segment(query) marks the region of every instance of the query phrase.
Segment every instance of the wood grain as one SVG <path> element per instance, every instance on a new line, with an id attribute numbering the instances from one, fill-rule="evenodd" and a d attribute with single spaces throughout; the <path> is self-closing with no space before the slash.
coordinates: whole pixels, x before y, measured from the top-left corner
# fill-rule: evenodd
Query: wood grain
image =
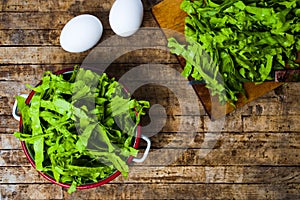
<path id="1" fill-rule="evenodd" d="M 85 52 L 76 54 L 67 52 L 59 47 L 39 47 L 9 47 L 11 48 L 4 47 L 0 47 L 0 53 L 3 57 L 0 58 L 0 62 L 4 64 L 51 64 L 74 63 L 81 64 L 84 59 L 90 51 Z M 175 57 L 164 50 L 159 49 L 147 50 L 144 46 L 141 50 L 136 50 L 131 54 L 125 54 L 120 57 L 116 57 L 113 61 L 119 63 L 138 63 L 142 64 L 147 63 L 151 63 L 153 60 L 153 55 L 148 57 L 146 52 L 150 53 L 151 51 L 155 52 L 156 60 L 155 58 L 156 63 L 176 63 L 177 61 Z M 120 46 L 117 51 L 116 47 L 107 47 L 95 49 L 98 53 L 122 51 Z M 134 47 L 131 47 L 133 50 L 138 48 Z M 122 47 L 127 50 L 128 50 L 128 47 Z"/>
<path id="2" fill-rule="evenodd" d="M 59 38 L 61 31 L 60 29 L 48 30 L 50 29 L 2 29 L 0 32 L 1 42 L 0 40 L 0 45 L 8 47 L 12 46 L 16 47 L 17 46 L 60 46 Z M 150 41 L 152 46 L 160 45 L 161 46 L 166 46 L 167 42 L 161 32 L 154 30 L 159 30 L 156 28 L 148 27 L 141 30 L 136 33 L 134 38 L 139 38 L 143 37 L 144 40 L 147 39 Z M 105 29 L 105 30 L 99 42 L 100 43 L 109 39 L 114 38 L 114 45 L 122 45 L 122 38 L 116 36 L 111 29 Z M 134 43 L 137 44 L 137 42 Z"/>
<path id="3" fill-rule="evenodd" d="M 34 29 L 49 30 L 62 29 L 66 23 L 74 17 L 81 14 L 85 14 L 87 11 L 81 12 L 83 13 L 77 12 L 74 13 L 62 11 L 55 11 L 51 12 L 47 11 L 48 12 L 0 12 L 0 21 L 5 23 L 0 24 L 0 30 L 7 29 L 11 30 L 18 29 Z M 88 13 L 98 17 L 101 21 L 104 29 L 110 29 L 109 21 L 108 19 L 109 15 L 109 11 L 101 12 L 92 12 L 88 12 Z M 152 15 L 150 11 L 144 11 L 144 18 L 142 26 L 145 27 L 153 27 L 156 25 Z M 43 18 L 43 20 L 39 19 Z"/>
<path id="4" fill-rule="evenodd" d="M 113 2 L 109 0 L 94 1 L 70 0 L 66 0 L 62 2 L 60 2 L 53 0 L 47 0 L 49 1 L 41 0 L 22 1 L 16 0 L 7 0 L 0 4 L 0 10 L 4 12 L 16 12 L 20 11 L 24 12 L 50 12 L 59 11 L 75 13 L 82 12 L 106 12 L 110 9 L 113 4 Z M 144 6 L 144 10 L 149 10 L 151 5 L 147 0 L 142 0 Z"/>
<path id="5" fill-rule="evenodd" d="M 9 200 L 12 199 L 16 200 L 31 199 L 36 199 L 40 200 L 47 199 L 63 199 L 63 192 L 60 187 L 50 184 L 16 184 L 18 185 L 12 184 L 2 184 L 0 189 L 1 193 L 1 198 L 5 200 Z"/>
<path id="6" fill-rule="evenodd" d="M 15 199 L 19 200 L 24 198 L 29 199 L 37 197 L 40 199 L 84 199 L 97 200 L 101 194 L 101 199 L 152 199 L 159 196 L 161 199 L 231 199 L 227 197 L 231 197 L 242 200 L 251 199 L 296 199 L 300 197 L 295 193 L 299 188 L 297 184 L 288 184 L 290 185 L 277 184 L 275 187 L 271 184 L 238 184 L 234 185 L 222 184 L 217 185 L 199 184 L 174 184 L 171 188 L 169 184 L 152 184 L 148 185 L 140 184 L 128 184 L 124 185 L 120 184 L 110 184 L 87 191 L 78 191 L 71 195 L 67 194 L 67 192 L 60 190 L 57 186 L 53 186 L 33 184 L 31 185 L 21 184 L 16 186 L 12 185 L 3 185 L 2 190 L 2 196 L 6 199 Z M 50 192 L 54 194 L 49 196 Z"/>
<path id="7" fill-rule="evenodd" d="M 299 197 L 296 191 L 300 189 L 298 184 L 218 184 L 214 185 L 206 184 L 129 184 L 109 184 L 96 188 L 90 190 L 78 191 L 70 195 L 64 190 L 60 190 L 57 186 L 42 184 L 22 184 L 18 185 L 2 185 L 2 195 L 8 199 L 20 199 L 27 198 L 27 199 L 39 197 L 38 199 L 47 199 L 51 198 L 56 199 L 88 199 L 93 200 L 100 199 L 109 199 L 107 200 L 116 199 L 196 199 L 242 199 L 240 200 L 255 199 L 265 200 L 274 199 L 298 199 Z"/>
<path id="8" fill-rule="evenodd" d="M 141 164 L 137 163 L 136 164 L 144 167 L 153 166 L 166 166 L 170 165 L 179 166 L 225 166 L 232 165 L 255 166 L 260 165 L 275 166 L 296 166 L 300 165 L 299 152 L 299 148 L 290 145 L 289 148 L 281 147 L 283 148 L 275 147 L 274 149 L 265 147 L 268 145 L 253 145 L 252 148 L 244 149 L 238 149 L 234 148 L 230 149 L 210 149 L 191 149 L 193 148 L 186 149 L 174 148 L 152 149 L 146 161 Z M 1 150 L 0 155 L 1 155 L 0 162 L 1 166 L 5 167 L 16 166 L 29 166 L 30 164 L 27 159 L 22 150 Z"/>
<path id="9" fill-rule="evenodd" d="M 151 137 L 152 145 L 152 149 L 160 149 L 168 145 L 168 148 L 177 149 L 182 149 L 186 148 L 195 149 L 207 149 L 212 148 L 217 149 L 221 152 L 223 151 L 227 151 L 231 149 L 241 149 L 243 150 L 260 148 L 273 149 L 300 149 L 300 144 L 297 143 L 300 139 L 299 133 L 292 132 L 286 133 L 266 133 L 264 134 L 255 132 L 255 133 L 252 132 L 240 134 L 236 133 L 216 133 L 208 134 L 205 132 L 199 132 L 192 135 L 189 133 L 180 133 L 162 132 L 164 133 L 159 133 Z M 15 138 L 12 134 L 0 134 L 0 150 L 8 150 L 12 149 L 17 150 L 21 150 L 21 145 L 19 140 Z M 140 149 L 144 149 L 146 145 L 144 142 L 141 142 Z M 206 140 L 206 143 L 203 141 Z"/>
<path id="10" fill-rule="evenodd" d="M 52 0 L 48 1 L 39 0 L 25 1 L 11 0 L 7 0 L 3 3 L 2 3 L 0 8 L 2 11 L 9 12 L 15 12 L 20 11 L 25 12 L 23 11 L 30 12 L 40 12 L 44 11 L 49 12 L 49 11 L 54 12 L 54 11 L 75 12 L 81 12 L 88 11 L 101 12 L 106 11 L 110 9 L 112 5 L 112 2 L 110 1 L 105 0 L 100 2 L 98 0 L 97 2 L 85 1 L 67 0 L 63 2 L 60 2 Z"/>
<path id="11" fill-rule="evenodd" d="M 276 168 L 268 166 L 230 166 L 226 167 L 220 166 L 216 166 L 212 167 L 208 166 L 200 166 L 196 168 L 193 166 L 180 167 L 182 166 L 165 166 L 161 167 L 153 166 L 146 167 L 142 166 L 130 166 L 130 173 L 128 177 L 119 176 L 110 183 L 128 184 L 144 182 L 144 183 L 153 184 L 157 183 L 160 184 L 176 183 L 187 184 L 210 184 L 208 183 L 230 184 L 234 183 L 237 184 L 241 183 L 248 184 L 262 183 L 267 184 L 276 183 L 284 184 L 282 183 L 295 184 L 300 183 L 300 173 L 297 167 L 284 167 Z M 11 167 L 9 168 L 0 168 L 0 174 L 2 178 L 0 183 L 13 184 L 20 184 L 37 183 L 44 184 L 49 182 L 40 176 L 36 170 L 31 167 Z"/>

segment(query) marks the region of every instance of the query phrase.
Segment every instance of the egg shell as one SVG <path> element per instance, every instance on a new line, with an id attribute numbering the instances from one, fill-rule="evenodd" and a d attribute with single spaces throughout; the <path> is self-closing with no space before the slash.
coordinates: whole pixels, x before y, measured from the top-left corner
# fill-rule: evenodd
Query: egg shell
<path id="1" fill-rule="evenodd" d="M 116 0 L 112 6 L 112 7 L 109 14 L 109 22 L 112 29 L 116 34 L 123 37 L 127 37 L 133 34 L 138 30 L 142 23 L 143 19 L 143 5 L 141 1 L 142 0 Z"/>
<path id="2" fill-rule="evenodd" d="M 87 14 L 83 14 L 83 15 L 76 16 L 66 23 L 61 32 L 60 39 L 60 44 L 62 48 L 66 51 L 70 52 L 75 53 L 83 52 L 91 48 L 95 45 L 97 44 L 101 37 L 103 32 L 103 27 L 101 21 L 96 17 L 92 15 Z"/>

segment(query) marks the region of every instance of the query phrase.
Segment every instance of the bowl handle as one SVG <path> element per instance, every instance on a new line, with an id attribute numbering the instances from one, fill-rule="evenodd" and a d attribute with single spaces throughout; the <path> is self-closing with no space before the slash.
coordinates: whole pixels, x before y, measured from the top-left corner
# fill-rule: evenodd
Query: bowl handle
<path id="1" fill-rule="evenodd" d="M 18 115 L 18 110 L 17 101 L 16 99 L 13 106 L 12 113 L 13 117 L 18 121 L 20 121 L 20 115 Z M 24 97 L 25 99 L 29 96 L 26 94 L 21 94 L 20 96 Z"/>
<path id="2" fill-rule="evenodd" d="M 147 146 L 142 157 L 140 158 L 133 158 L 133 160 L 131 161 L 139 163 L 144 162 L 144 161 L 147 157 L 149 153 L 150 149 L 151 143 L 150 139 L 146 136 L 142 134 L 141 137 L 141 138 L 147 142 Z"/>

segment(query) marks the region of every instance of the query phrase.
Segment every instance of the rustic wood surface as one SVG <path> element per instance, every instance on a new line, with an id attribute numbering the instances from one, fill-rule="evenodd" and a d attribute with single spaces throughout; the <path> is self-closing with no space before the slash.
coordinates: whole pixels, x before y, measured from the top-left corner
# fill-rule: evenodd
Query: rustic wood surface
<path id="1" fill-rule="evenodd" d="M 178 93 L 183 95 L 178 97 L 170 89 L 153 84 L 145 85 L 135 93 L 136 97 L 149 100 L 153 104 L 161 104 L 165 109 L 166 125 L 154 124 L 153 130 L 158 129 L 158 133 L 144 132 L 151 136 L 152 146 L 148 157 L 145 162 L 131 165 L 128 179 L 120 176 L 109 183 L 93 189 L 77 191 L 70 196 L 63 188 L 52 184 L 43 178 L 31 167 L 22 150 L 20 143 L 12 134 L 18 130 L 18 122 L 10 115 L 15 95 L 29 92 L 25 84 L 35 85 L 47 70 L 54 71 L 81 63 L 90 51 L 74 54 L 63 51 L 59 45 L 59 34 L 65 23 L 73 17 L 82 13 L 94 14 L 103 21 L 104 32 L 100 43 L 114 35 L 109 26 L 108 15 L 113 0 L 89 1 L 75 0 L 57 1 L 29 0 L 25 1 L 7 0 L 0 3 L 0 137 L 0 200 L 23 199 L 141 199 L 265 199 L 300 199 L 300 83 L 285 84 L 236 110 L 217 121 L 211 121 L 198 98 L 188 95 L 178 87 Z M 171 69 L 180 71 L 181 67 L 176 57 L 163 50 L 166 42 L 160 35 L 146 35 L 148 42 L 162 48 L 154 49 L 140 49 L 121 56 L 111 65 L 111 71 L 119 76 L 139 65 L 147 63 L 155 63 L 167 65 Z M 151 11 L 151 7 L 160 0 L 144 1 L 145 14 L 142 27 L 159 27 Z M 192 111 L 188 114 L 182 114 L 182 108 L 188 110 L 196 105 L 200 108 L 198 113 Z M 172 70 L 152 73 L 166 73 L 166 77 L 171 76 Z M 160 121 L 160 116 L 152 116 L 154 121 Z M 182 132 L 178 132 L 181 121 L 186 122 L 181 125 Z M 140 148 L 142 152 L 146 144 L 142 142 Z M 188 103 L 181 105 L 178 98 Z"/>

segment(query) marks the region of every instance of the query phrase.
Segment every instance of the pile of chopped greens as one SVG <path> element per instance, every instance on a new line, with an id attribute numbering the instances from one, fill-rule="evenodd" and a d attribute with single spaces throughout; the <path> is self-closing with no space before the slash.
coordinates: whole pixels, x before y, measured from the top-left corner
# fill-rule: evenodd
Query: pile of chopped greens
<path id="1" fill-rule="evenodd" d="M 77 186 L 89 183 L 93 183 L 105 178 L 118 170 L 127 178 L 128 168 L 127 160 L 129 156 L 136 156 L 138 151 L 132 145 L 136 132 L 136 128 L 140 121 L 140 117 L 145 114 L 145 109 L 150 107 L 149 101 L 138 101 L 129 97 L 129 95 L 116 80 L 109 78 L 105 73 L 99 75 L 89 70 L 85 70 L 81 68 L 75 70 L 70 73 L 56 75 L 50 72 L 46 72 L 42 79 L 42 83 L 34 88 L 30 87 L 35 93 L 29 104 L 25 104 L 25 99 L 21 96 L 17 96 L 18 107 L 22 115 L 23 131 L 13 134 L 18 138 L 26 143 L 30 153 L 35 162 L 36 169 L 45 173 L 53 177 L 58 182 L 66 183 L 71 185 L 68 191 L 71 193 L 75 191 Z"/>
<path id="2" fill-rule="evenodd" d="M 182 74 L 186 77 L 191 76 L 194 80 L 205 81 L 206 87 L 211 90 L 213 95 L 218 95 L 221 103 L 229 102 L 233 104 L 237 101 L 237 93 L 245 94 L 242 82 L 252 82 L 261 83 L 272 78 L 270 74 L 272 70 L 284 69 L 287 65 L 291 68 L 296 68 L 300 66 L 294 62 L 300 49 L 300 0 L 263 0 L 259 1 L 251 0 L 183 0 L 180 8 L 188 14 L 185 20 L 185 33 L 187 44 L 180 44 L 175 38 L 169 38 L 168 45 L 172 53 L 182 56 L 186 61 L 186 65 Z"/>

